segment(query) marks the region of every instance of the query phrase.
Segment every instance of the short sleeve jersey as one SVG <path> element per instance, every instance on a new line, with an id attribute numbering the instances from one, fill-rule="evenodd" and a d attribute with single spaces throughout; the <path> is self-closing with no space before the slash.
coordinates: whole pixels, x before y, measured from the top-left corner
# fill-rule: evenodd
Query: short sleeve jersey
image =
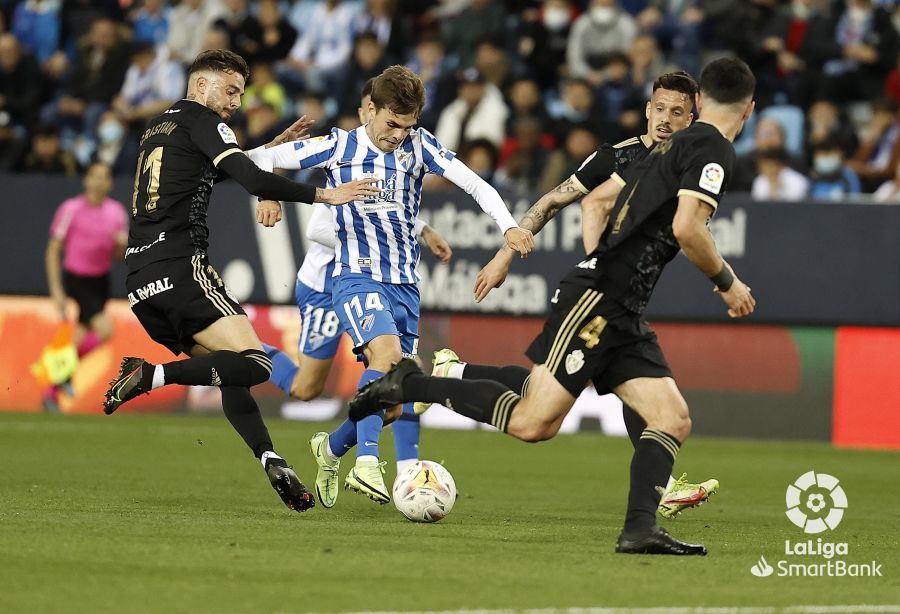
<path id="1" fill-rule="evenodd" d="M 607 143 L 603 145 L 586 159 L 572 176 L 573 182 L 582 193 L 587 194 L 610 178 L 624 184 L 623 176 L 626 168 L 632 163 L 644 159 L 652 149 L 652 141 L 648 146 L 644 136 L 638 136 L 613 145 Z"/>
<path id="2" fill-rule="evenodd" d="M 122 235 L 127 232 L 128 226 L 126 213 L 122 203 L 107 197 L 99 206 L 90 205 L 85 195 L 81 195 L 67 200 L 60 205 L 54 216 L 49 235 L 63 243 L 64 251 L 63 268 L 68 272 L 83 276 L 100 276 L 106 274 L 110 269 L 114 260 L 116 247 Z"/>
<path id="3" fill-rule="evenodd" d="M 665 265 L 681 250 L 672 230 L 672 225 L 680 196 L 690 195 L 708 204 L 714 212 L 724 193 L 735 166 L 735 156 L 732 144 L 711 124 L 699 122 L 672 136 L 668 141 L 658 144 L 645 159 L 629 166 L 624 176 L 625 186 L 617 199 L 598 247 L 571 271 L 563 281 L 599 289 L 631 311 L 639 314 L 643 312 Z"/>
<path id="4" fill-rule="evenodd" d="M 150 120 L 140 139 L 131 210 L 132 217 L 125 263 L 131 271 L 161 260 L 207 254 L 208 241 L 207 211 L 218 165 L 227 156 L 242 152 L 232 131 L 215 112 L 196 102 L 184 99 L 176 103 L 162 114 Z"/>

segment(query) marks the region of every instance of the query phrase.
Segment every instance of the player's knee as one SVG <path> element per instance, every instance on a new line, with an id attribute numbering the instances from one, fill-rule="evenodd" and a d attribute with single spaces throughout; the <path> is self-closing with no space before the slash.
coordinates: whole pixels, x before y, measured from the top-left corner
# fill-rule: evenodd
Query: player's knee
<path id="1" fill-rule="evenodd" d="M 246 360 L 248 365 L 250 376 L 250 386 L 258 385 L 268 380 L 271 375 L 273 366 L 270 358 L 264 352 L 254 349 L 246 350 L 240 353 Z"/>
<path id="2" fill-rule="evenodd" d="M 666 418 L 666 426 L 665 431 L 683 442 L 690 434 L 692 427 L 692 421 L 690 417 L 688 408 L 685 402 L 681 401 L 668 412 Z"/>
<path id="3" fill-rule="evenodd" d="M 396 336 L 386 335 L 382 335 L 369 342 L 364 350 L 365 355 L 368 361 L 370 369 L 385 371 L 402 359 L 402 352 L 399 340 Z"/>

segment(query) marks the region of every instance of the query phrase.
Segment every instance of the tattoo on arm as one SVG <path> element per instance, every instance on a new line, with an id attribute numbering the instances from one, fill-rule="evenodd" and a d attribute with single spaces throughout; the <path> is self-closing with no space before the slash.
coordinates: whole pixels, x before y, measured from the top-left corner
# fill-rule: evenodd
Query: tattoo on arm
<path id="1" fill-rule="evenodd" d="M 315 202 L 326 202 L 323 200 L 324 194 L 324 190 L 321 188 L 317 187 L 315 191 Z"/>
<path id="2" fill-rule="evenodd" d="M 570 177 L 563 182 L 553 190 L 542 197 L 530 208 L 520 222 L 520 227 L 527 229 L 536 234 L 564 207 L 579 199 L 583 195 L 575 186 Z"/>

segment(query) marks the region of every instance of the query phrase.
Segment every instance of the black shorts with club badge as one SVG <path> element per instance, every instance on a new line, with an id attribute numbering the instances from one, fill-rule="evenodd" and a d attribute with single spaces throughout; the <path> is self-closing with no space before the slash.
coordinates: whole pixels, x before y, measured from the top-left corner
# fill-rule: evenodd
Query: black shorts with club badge
<path id="1" fill-rule="evenodd" d="M 626 381 L 638 377 L 672 377 L 671 372 L 653 331 L 643 318 L 604 296 L 601 291 L 574 284 L 562 284 L 542 331 L 529 347 L 526 354 L 535 364 L 544 364 L 567 391 L 577 398 L 589 382 L 593 382 L 598 393 L 605 394 Z"/>
<path id="2" fill-rule="evenodd" d="M 194 256 L 190 258 L 179 258 L 157 261 L 129 273 L 126 280 L 126 286 L 131 307 L 144 329 L 154 341 L 166 347 L 175 354 L 186 353 L 195 345 L 193 335 L 205 329 L 222 317 L 246 314 L 240 305 L 228 291 L 218 274 L 205 256 Z"/>

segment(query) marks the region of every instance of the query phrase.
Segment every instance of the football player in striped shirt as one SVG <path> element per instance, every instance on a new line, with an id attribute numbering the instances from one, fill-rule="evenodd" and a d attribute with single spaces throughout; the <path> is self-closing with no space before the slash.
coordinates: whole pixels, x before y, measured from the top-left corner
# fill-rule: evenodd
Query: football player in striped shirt
<path id="1" fill-rule="evenodd" d="M 334 248 L 336 240 L 331 209 L 325 205 L 317 204 L 308 222 L 306 231 L 309 247 L 297 275 L 295 300 L 301 315 L 301 328 L 298 348 L 299 364 L 295 363 L 284 351 L 264 343 L 263 347 L 274 363 L 270 380 L 287 394 L 301 400 L 312 400 L 322 393 L 342 336 L 339 319 L 332 303 L 332 275 L 334 267 Z M 419 415 L 408 408 L 392 425 L 396 454 L 397 473 L 418 460 L 420 435 Z M 448 263 L 452 254 L 450 246 L 440 234 L 419 218 L 415 225 L 415 233 L 441 262 Z M 257 222 L 269 228 L 281 220 L 281 205 L 276 201 L 261 201 L 257 207 Z M 374 79 L 370 79 L 364 86 L 358 111 L 361 125 L 367 122 L 368 107 Z M 317 489 L 318 498 L 324 507 L 331 508 L 337 500 L 328 496 L 335 493 L 337 489 Z M 323 445 L 329 433 L 320 432 L 313 435 L 309 443 L 315 455 Z M 332 477 L 333 484 L 338 484 L 336 472 Z"/>
<path id="2" fill-rule="evenodd" d="M 360 381 L 360 387 L 382 374 L 403 357 L 416 355 L 418 339 L 419 301 L 417 266 L 420 250 L 413 230 L 421 199 L 423 177 L 428 173 L 440 175 L 464 189 L 497 224 L 508 247 L 525 257 L 533 247 L 532 233 L 518 226 L 498 193 L 439 143 L 431 133 L 415 126 L 425 101 L 424 87 L 418 76 L 404 66 L 392 66 L 376 77 L 368 107 L 368 123 L 352 131 L 333 129 L 328 136 L 286 144 L 253 153 L 253 159 L 262 169 L 324 168 L 329 187 L 368 176 L 378 181 L 381 192 L 375 197 L 333 209 L 336 235 L 333 302 L 343 327 L 353 339 L 355 351 L 365 357 L 368 366 Z M 386 418 L 388 422 L 400 414 L 400 408 L 390 408 L 390 416 L 383 410 L 356 423 L 347 421 L 323 440 L 316 457 L 319 468 L 316 488 L 331 500 L 337 497 L 337 474 L 341 457 L 358 442 L 357 461 L 345 480 L 346 486 L 383 504 L 391 500 L 383 479 L 384 465 L 379 459 L 378 439 Z"/>

